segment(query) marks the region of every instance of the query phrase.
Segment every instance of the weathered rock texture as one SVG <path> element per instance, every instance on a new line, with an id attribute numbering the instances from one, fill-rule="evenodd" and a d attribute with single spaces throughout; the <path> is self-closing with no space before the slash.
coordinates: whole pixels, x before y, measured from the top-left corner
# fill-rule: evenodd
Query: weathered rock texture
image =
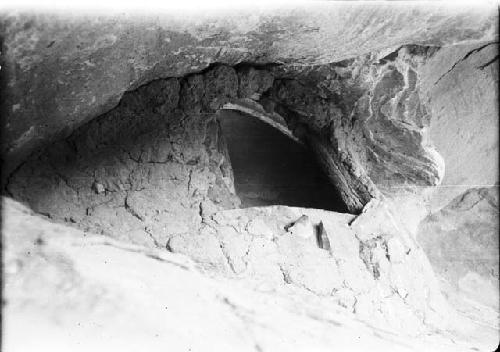
<path id="1" fill-rule="evenodd" d="M 115 202 L 135 214 L 134 225 L 127 225 L 125 232 L 147 232 L 161 247 L 172 232 L 187 232 L 190 228 L 180 223 L 197 223 L 199 211 L 214 211 L 214 201 L 222 208 L 234 208 L 235 201 L 214 198 L 228 198 L 227 192 L 234 194 L 231 171 L 224 143 L 220 141 L 218 128 L 214 115 L 218 110 L 234 103 L 241 104 L 257 116 L 268 116 L 267 122 L 312 149 L 348 211 L 358 213 L 373 198 L 380 198 L 383 194 L 390 197 L 409 191 L 419 194 L 421 190 L 440 184 L 444 176 L 445 162 L 434 147 L 429 135 L 431 120 L 429 109 L 433 86 L 429 87 L 429 72 L 437 69 L 432 62 L 434 56 L 440 53 L 439 48 L 412 45 L 401 47 L 394 51 L 380 51 L 333 64 L 314 66 L 263 66 L 256 68 L 247 64 L 234 66 L 216 65 L 201 73 L 190 75 L 180 79 L 174 78 L 159 80 L 126 95 L 119 107 L 108 114 L 120 120 L 121 110 L 125 108 L 133 123 L 122 123 L 119 128 L 111 117 L 107 129 L 121 130 L 118 134 L 139 135 L 148 128 L 170 140 L 164 150 L 155 150 L 164 156 L 157 160 L 158 156 L 139 158 L 136 141 L 127 137 L 122 158 L 129 156 L 130 162 L 145 161 L 154 169 L 160 168 L 154 163 L 177 161 L 204 171 L 205 195 L 201 195 L 190 189 L 189 200 L 184 197 L 172 197 L 191 204 L 183 204 L 179 209 L 190 208 L 189 217 L 177 216 L 176 203 L 153 210 L 170 209 L 172 222 L 180 224 L 165 231 L 163 223 L 170 219 L 157 219 L 155 227 L 131 206 L 132 198 L 127 202 L 119 197 Z M 28 163 L 11 176 L 7 188 L 14 197 L 28 201 L 39 211 L 55 216 L 35 203 L 45 202 L 50 208 L 56 204 L 38 190 L 28 191 L 29 187 L 40 188 L 29 181 L 30 173 L 41 169 Z M 138 184 L 148 184 L 149 192 L 153 193 L 158 181 L 151 180 L 143 173 L 134 175 Z M 114 137 L 107 136 L 105 127 L 96 138 L 101 143 L 115 145 Z M 199 151 L 193 156 L 186 155 L 193 149 L 205 148 L 208 158 L 200 158 Z M 192 171 L 190 167 L 178 171 L 181 179 L 190 179 Z M 100 150 L 98 154 L 105 159 L 115 152 L 110 148 Z M 27 184 L 23 196 L 15 183 L 18 178 Z M 143 140 L 149 142 L 152 149 L 164 148 L 156 146 L 151 136 L 142 135 Z M 104 181 L 86 185 L 100 193 Z M 150 204 L 156 196 L 165 203 L 168 198 L 155 195 L 143 196 Z M 171 121 L 164 127 L 155 125 L 155 119 Z M 107 165 L 108 172 L 117 173 L 121 167 Z M 83 136 L 96 127 L 85 127 L 78 133 Z M 190 139 L 198 139 L 196 148 L 185 144 Z M 170 152 L 168 148 L 176 139 L 182 142 Z M 85 216 L 92 215 L 91 206 L 84 205 Z M 71 221 L 80 223 L 81 214 L 71 220 L 71 216 L 63 216 Z M 218 154 L 212 158 L 210 149 L 218 149 Z M 493 137 L 485 145 L 495 147 Z M 49 152 L 54 160 L 61 158 L 53 152 Z M 196 122 L 189 121 L 199 121 L 203 127 L 195 128 Z M 142 115 L 153 115 L 148 122 Z M 210 202 L 203 201 L 210 192 Z M 437 95 L 436 102 L 442 102 L 441 96 Z M 124 170 L 127 179 L 131 173 Z M 424 78 L 421 90 L 421 74 Z M 169 194 L 177 192 L 170 188 Z M 62 143 L 76 144 L 71 141 Z"/>
<path id="2" fill-rule="evenodd" d="M 372 197 L 379 197 L 379 190 L 386 195 L 416 186 L 433 186 L 439 184 L 444 174 L 444 162 L 431 143 L 427 133 L 431 116 L 421 98 L 419 72 L 422 65 L 437 49 L 419 46 L 405 46 L 392 52 L 378 52 L 333 64 L 308 67 L 285 68 L 278 74 L 273 87 L 266 98 L 277 104 L 273 108 L 287 119 L 288 127 L 303 136 L 318 154 L 351 211 L 359 211 Z"/>
<path id="3" fill-rule="evenodd" d="M 441 181 L 443 169 L 442 160 L 429 143 L 426 133 L 430 118 L 420 99 L 417 71 L 433 50 L 425 47 L 411 46 L 381 57 L 371 54 L 341 63 L 303 68 L 288 67 L 282 68 L 269 67 L 257 69 L 247 65 L 234 67 L 217 65 L 199 74 L 154 81 L 126 95 L 117 108 L 77 130 L 70 138 L 56 144 L 40 155 L 35 155 L 10 177 L 7 188 L 11 195 L 32 205 L 36 211 L 79 224 L 87 229 L 127 237 L 136 242 L 150 241 L 163 247 L 172 233 L 188 233 L 198 225 L 200 212 L 235 207 L 233 177 L 225 146 L 214 114 L 229 102 L 245 100 L 259 103 L 271 114 L 280 113 L 283 126 L 313 150 L 349 211 L 358 212 L 373 198 L 380 198 L 379 188 L 387 192 L 410 186 L 433 186 Z"/>
<path id="4" fill-rule="evenodd" d="M 181 79 L 172 78 L 154 81 L 126 94 L 119 106 L 76 130 L 69 138 L 62 140 L 35 154 L 8 178 L 6 189 L 12 196 L 29 204 L 36 211 L 55 219 L 67 221 L 87 230 L 126 239 L 135 243 L 164 246 L 172 234 L 195 232 L 204 213 L 239 207 L 239 200 L 235 194 L 232 169 L 227 149 L 217 118 L 217 111 L 229 101 L 252 98 L 257 99 L 272 86 L 274 77 L 269 70 L 243 66 L 233 67 L 217 65 L 201 73 L 187 76 Z M 345 205 L 330 183 L 318 189 L 313 179 L 321 176 L 305 170 L 305 188 L 294 190 L 286 178 L 280 182 L 289 194 L 282 196 L 284 204 L 294 204 L 294 199 L 307 198 L 317 203 L 304 200 L 302 204 L 330 209 L 338 202 L 339 210 L 346 211 Z M 281 155 L 277 155 L 273 163 L 284 163 L 279 158 L 291 158 L 288 162 L 295 166 L 286 177 L 297 179 L 298 169 L 308 165 L 297 161 L 290 149 Z M 258 186 L 260 192 L 281 192 L 280 187 Z M 266 161 L 257 148 L 251 152 L 264 167 Z M 266 170 L 257 164 L 254 172 L 265 177 Z M 297 144 L 296 148 L 308 150 L 307 146 Z M 276 131 L 278 137 L 289 140 Z M 307 157 L 314 158 L 309 150 Z M 309 159 L 309 165 L 314 165 L 314 161 Z"/>
<path id="5" fill-rule="evenodd" d="M 498 152 L 499 148 L 498 71 L 498 41 L 481 45 L 459 45 L 441 49 L 423 66 L 421 73 L 424 96 L 432 116 L 428 134 L 436 148 L 445 161 L 445 174 L 439 188 L 433 192 L 431 211 L 436 211 L 470 188 L 489 187 L 498 184 L 499 178 Z"/>
<path id="6" fill-rule="evenodd" d="M 233 176 L 224 141 L 213 111 L 226 97 L 236 93 L 238 82 L 236 73 L 232 68 L 220 66 L 200 75 L 190 76 L 182 80 L 175 79 L 157 80 L 127 94 L 117 108 L 77 130 L 68 138 L 52 145 L 44 151 L 35 155 L 17 171 L 8 184 L 7 189 L 13 196 L 30 204 L 34 210 L 55 219 L 69 221 L 87 230 L 127 239 L 135 243 L 164 246 L 171 234 L 195 231 L 203 212 L 238 207 L 239 201 L 234 193 Z"/>
<path id="7" fill-rule="evenodd" d="M 254 11 L 248 16 L 247 10 L 235 11 L 231 15 L 208 13 L 176 18 L 173 14 L 156 17 L 63 17 L 44 15 L 4 14 L 4 80 L 5 93 L 2 97 L 6 175 L 31 152 L 49 141 L 69 134 L 72 130 L 115 105 L 125 91 L 156 78 L 179 77 L 204 69 L 214 62 L 233 64 L 245 62 L 283 64 L 278 81 L 251 71 L 240 76 L 241 84 L 237 85 L 235 72 L 223 65 L 212 71 L 210 81 L 219 87 L 207 87 L 206 100 L 197 105 L 200 86 L 200 75 L 189 76 L 185 83 L 188 93 L 181 98 L 180 107 L 195 113 L 201 106 L 211 112 L 223 101 L 238 96 L 257 100 L 272 85 L 267 95 L 285 115 L 289 129 L 295 130 L 297 121 L 308 126 L 308 131 L 297 132 L 314 150 L 351 212 L 359 212 L 372 197 L 408 186 L 432 186 L 439 183 L 443 175 L 443 164 L 428 138 L 429 113 L 420 90 L 419 68 L 435 47 L 467 42 L 481 43 L 496 38 L 495 10 L 487 6 L 470 8 L 392 4 L 387 6 L 325 3 L 303 8 L 285 8 Z M 421 46 L 402 46 L 409 42 L 417 43 Z"/>
<path id="8" fill-rule="evenodd" d="M 418 231 L 418 240 L 423 246 L 437 274 L 442 280 L 442 287 L 453 306 L 478 320 L 487 321 L 491 324 L 498 325 L 499 280 L 498 275 L 498 183 L 499 177 L 498 154 L 499 130 L 498 91 L 498 41 L 479 45 L 460 45 L 440 49 L 421 69 L 422 90 L 432 115 L 429 131 L 429 135 L 445 162 L 445 174 L 439 187 L 433 190 L 428 202 L 429 216 L 424 219 Z"/>
<path id="9" fill-rule="evenodd" d="M 448 313 L 446 304 L 440 293 L 431 268 L 422 250 L 409 235 L 398 226 L 389 210 L 383 204 L 374 202 L 359 216 L 310 209 L 283 207 L 252 208 L 222 211 L 205 218 L 199 234 L 172 236 L 167 245 L 169 250 L 188 255 L 208 269 L 235 275 L 240 278 L 250 279 L 268 287 L 275 288 L 285 283 L 305 289 L 318 295 L 330 297 L 362 319 L 401 330 L 418 331 L 425 325 L 442 324 Z M 326 249 L 320 244 L 328 242 Z"/>
<path id="10" fill-rule="evenodd" d="M 130 246 L 105 238 L 87 240 L 75 229 L 76 247 L 66 235 L 55 235 L 52 244 L 68 254 L 60 256 L 44 246 L 52 234 L 39 236 L 32 226 L 12 252 L 11 300 L 18 302 L 14 311 L 29 302 L 60 319 L 60 313 L 53 307 L 54 286 L 74 287 L 63 308 L 74 305 L 88 315 L 91 305 L 117 289 L 106 284 L 111 272 L 91 266 L 91 274 L 99 278 L 97 286 L 79 286 L 73 275 L 111 255 L 129 276 L 132 271 L 157 289 L 153 295 L 140 291 L 141 297 L 168 297 L 174 301 L 175 316 L 189 316 L 184 326 L 172 323 L 160 332 L 183 336 L 179 346 L 186 350 L 186 333 L 178 330 L 199 318 L 199 312 L 218 296 L 213 289 L 204 301 L 196 297 L 199 275 L 183 269 L 188 278 L 181 285 L 196 307 L 186 313 L 176 296 L 166 295 L 176 285 L 156 286 L 162 271 L 141 253 L 169 262 L 174 256 L 145 248 L 157 246 L 190 255 L 206 273 L 241 279 L 244 284 L 276 291 L 284 287 L 302 292 L 298 299 L 302 303 L 315 296 L 321 309 L 341 304 L 360 318 L 395 329 L 425 332 L 427 327 L 444 328 L 449 313 L 427 258 L 408 229 L 414 230 L 428 210 L 434 212 L 424 223 L 419 236 L 441 276 L 473 298 L 491 306 L 492 299 L 474 294 L 470 287 L 498 282 L 498 272 L 492 272 L 491 244 L 497 243 L 494 214 L 498 215 L 498 201 L 487 190 L 467 191 L 470 187 L 498 185 L 498 107 L 497 9 L 398 4 L 378 6 L 329 2 L 314 6 L 175 17 L 70 17 L 17 14 L 3 14 L 2 113 L 2 148 L 6 168 L 2 185 L 15 198 L 26 202 L 37 212 L 75 224 L 86 231 L 103 233 L 141 246 Z M 217 117 L 222 109 L 239 110 L 270 125 L 287 138 L 312 150 L 348 211 L 359 216 L 283 207 L 226 210 L 239 207 L 232 169 Z M 230 310 L 229 319 L 242 319 L 244 336 L 255 319 L 251 308 L 241 310 L 224 295 L 216 301 Z M 266 341 L 279 342 L 256 328 L 258 339 L 248 339 L 252 350 L 262 350 Z M 455 267 L 448 262 L 457 250 L 472 256 Z M 136 272 L 127 261 L 136 259 L 157 269 Z M 23 211 L 15 216 L 43 226 L 47 223 Z M 292 329 L 293 333 L 308 335 L 302 339 L 310 349 L 312 329 Z M 145 336 L 161 325 L 144 316 Z M 47 284 L 49 301 L 29 295 Z M 459 216 L 460 221 L 452 231 L 444 226 Z M 121 316 L 135 323 L 136 309 Z M 23 232 L 23 222 L 17 222 L 10 233 Z M 323 336 L 331 350 L 330 327 Z M 138 252 L 131 257 L 116 245 Z M 274 305 L 250 306 L 262 312 Z M 461 332 L 462 336 L 481 336 L 475 331 Z M 146 303 L 145 310 L 160 308 L 154 303 Z M 286 319 L 296 319 L 295 312 L 282 315 Z M 285 342 L 281 342 L 284 350 L 295 349 Z M 90 243 L 97 252 L 81 248 Z M 109 312 L 108 297 L 101 308 Z M 224 328 L 211 327 L 217 336 Z M 84 295 L 92 304 L 76 299 Z M 498 323 L 493 334 L 498 342 Z M 223 338 L 213 345 L 220 349 Z"/>
<path id="11" fill-rule="evenodd" d="M 434 213 L 424 220 L 419 229 L 418 240 L 425 250 L 437 275 L 443 277 L 457 291 L 469 298 L 491 307 L 498 312 L 499 296 L 499 269 L 499 213 L 498 188 L 492 188 L 474 188 L 455 198 L 449 205 Z"/>
<path id="12" fill-rule="evenodd" d="M 203 69 L 216 62 L 231 64 L 242 62 L 311 64 L 324 64 L 343 60 L 374 51 L 412 43 L 442 46 L 461 43 L 486 42 L 498 35 L 496 6 L 471 7 L 436 4 L 379 4 L 326 2 L 288 7 L 255 8 L 236 11 L 206 11 L 198 13 L 174 13 L 148 17 L 112 16 L 67 16 L 42 14 L 28 15 L 16 12 L 2 14 L 2 90 L 2 153 L 6 160 L 6 172 L 10 171 L 30 153 L 48 141 L 66 136 L 83 123 L 104 113 L 117 104 L 124 92 L 156 78 L 178 77 Z"/>
<path id="13" fill-rule="evenodd" d="M 329 237 L 341 241 L 329 251 L 317 248 L 313 241 L 289 233 L 278 227 L 282 222 L 271 218 L 272 214 L 293 218 L 306 211 L 313 223 L 320 219 L 325 220 L 325 228 L 340 225 L 353 216 L 284 207 L 233 211 L 241 217 L 226 217 L 224 212 L 215 216 L 210 222 L 217 229 L 210 235 L 220 254 L 219 239 L 235 268 L 247 268 L 248 273 L 262 272 L 265 278 L 280 285 L 274 288 L 246 280 L 231 280 L 218 275 L 204 273 L 204 269 L 187 257 L 87 233 L 47 221 L 19 204 L 7 199 L 2 206 L 4 220 L 2 229 L 4 277 L 4 295 L 2 347 L 4 351 L 70 351 L 107 350 L 136 351 L 145 348 L 149 351 L 163 351 L 167 345 L 170 351 L 236 350 L 241 351 L 330 351 L 334 348 L 352 351 L 380 350 L 403 351 L 491 351 L 498 341 L 496 333 L 482 325 L 472 325 L 458 332 L 450 325 L 447 332 L 427 328 L 417 337 L 409 335 L 406 329 L 396 334 L 384 321 L 403 318 L 386 309 L 389 302 L 401 300 L 395 293 L 370 317 L 371 307 L 355 301 L 356 311 L 367 314 L 368 321 L 360 321 L 347 310 L 338 305 L 339 300 L 351 309 L 353 291 L 344 289 L 345 298 L 341 295 L 342 289 L 330 296 L 330 287 L 343 284 L 341 278 L 348 273 L 337 268 L 347 269 L 352 263 L 351 274 L 365 273 L 362 277 L 375 286 L 387 279 L 386 275 L 418 257 L 415 253 L 391 258 L 392 266 L 381 265 L 380 276 L 376 281 L 359 256 L 358 239 L 348 236 L 349 227 L 327 233 Z M 248 229 L 230 238 L 224 237 L 232 228 L 216 224 L 215 218 L 223 224 L 234 219 L 235 224 L 249 224 Z M 362 251 L 367 263 L 388 262 L 385 256 L 368 256 L 384 249 L 376 246 L 369 246 Z M 289 258 L 283 265 L 285 278 L 274 259 Z M 260 257 L 267 251 L 274 251 L 276 258 Z M 374 325 L 374 317 L 383 317 L 384 324 Z M 258 215 L 253 221 L 243 220 L 245 215 Z M 411 286 L 410 278 L 402 277 L 400 287 L 405 282 Z M 321 295 L 314 294 L 301 286 L 325 293 Z M 222 256 L 220 263 L 229 269 L 228 261 Z M 353 276 L 345 281 L 365 283 Z M 277 235 L 277 242 L 267 241 L 272 235 Z M 247 244 L 251 247 L 246 258 L 242 252 L 247 250 Z M 245 244 L 240 252 L 234 244 Z M 312 277 L 307 272 L 311 270 L 319 276 Z M 207 255 L 214 259 L 215 249 Z M 392 254 L 399 250 L 389 246 Z M 267 242 L 271 248 L 262 247 Z M 423 274 L 414 272 L 417 277 Z"/>

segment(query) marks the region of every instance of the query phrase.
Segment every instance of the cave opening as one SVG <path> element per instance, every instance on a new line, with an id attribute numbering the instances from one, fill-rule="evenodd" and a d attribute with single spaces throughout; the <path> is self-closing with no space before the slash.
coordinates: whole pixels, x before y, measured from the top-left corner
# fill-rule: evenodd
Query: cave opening
<path id="1" fill-rule="evenodd" d="M 298 143 L 263 121 L 234 110 L 221 110 L 219 116 L 222 132 L 226 142 L 233 171 L 236 192 L 241 201 L 241 208 L 256 206 L 281 205 L 323 209 L 343 213 L 348 212 L 347 207 L 335 187 L 324 173 L 312 150 L 305 145 Z"/>
<path id="2" fill-rule="evenodd" d="M 240 73 L 227 66 L 216 66 L 212 70 L 186 77 L 155 80 L 126 93 L 116 107 L 77 128 L 67 137 L 50 143 L 27 158 L 9 178 L 5 188 L 12 197 L 29 205 L 32 209 L 57 221 L 67 222 L 88 232 L 99 233 L 143 245 L 163 247 L 174 234 L 195 232 L 202 219 L 222 210 L 259 206 L 280 205 L 321 209 L 343 213 L 352 212 L 336 188 L 337 182 L 323 172 L 324 164 L 319 153 L 303 143 L 286 125 L 286 121 L 278 122 L 266 114 L 255 100 L 271 83 L 270 75 L 265 72 L 248 70 Z"/>

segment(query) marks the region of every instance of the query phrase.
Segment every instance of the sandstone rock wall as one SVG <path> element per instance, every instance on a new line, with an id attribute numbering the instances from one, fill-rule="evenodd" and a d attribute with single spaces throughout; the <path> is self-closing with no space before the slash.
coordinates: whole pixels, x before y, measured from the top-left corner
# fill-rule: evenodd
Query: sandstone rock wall
<path id="1" fill-rule="evenodd" d="M 264 113 L 278 116 L 281 120 L 276 126 L 282 126 L 293 137 L 312 149 L 328 177 L 337 190 L 350 212 L 358 213 L 373 198 L 381 198 L 381 193 L 396 200 L 402 200 L 406 191 L 407 196 L 419 195 L 427 188 L 439 185 L 444 176 L 445 169 L 444 160 L 436 150 L 429 134 L 434 104 L 444 101 L 438 93 L 434 101 L 429 98 L 433 93 L 428 81 L 442 60 L 433 58 L 443 56 L 439 48 L 411 45 L 401 47 L 394 51 L 381 51 L 332 64 L 315 66 L 263 66 L 257 69 L 249 65 L 226 66 L 218 65 L 200 74 L 189 75 L 182 79 L 168 79 L 172 82 L 180 82 L 180 96 L 177 108 L 185 114 L 214 114 L 228 102 L 243 101 L 257 103 Z M 145 104 L 156 95 L 168 95 L 168 91 L 152 90 L 137 98 L 145 101 L 137 104 Z M 494 137 L 482 144 L 494 148 Z M 183 126 L 185 134 L 191 127 Z"/>
<path id="2" fill-rule="evenodd" d="M 499 292 L 499 268 L 499 214 L 498 187 L 491 188 L 473 188 L 456 198 L 445 207 L 425 218 L 419 229 L 418 240 L 423 247 L 429 258 L 437 275 L 443 278 L 452 286 L 452 290 L 480 303 L 491 307 L 498 312 Z"/>
<path id="3" fill-rule="evenodd" d="M 427 137 L 429 110 L 421 95 L 419 68 L 428 48 L 460 43 L 484 43 L 498 37 L 493 7 L 409 6 L 376 6 L 326 3 L 304 8 L 284 8 L 256 11 L 252 17 L 244 10 L 223 14 L 208 13 L 176 17 L 172 14 L 155 17 L 88 17 L 45 15 L 30 16 L 20 13 L 6 13 L 2 30 L 5 38 L 2 50 L 5 54 L 3 75 L 2 116 L 4 126 L 5 176 L 31 152 L 51 141 L 66 136 L 83 123 L 112 108 L 126 91 L 159 77 L 181 77 L 204 69 L 214 62 L 234 64 L 249 62 L 256 64 L 283 64 L 283 79 L 274 82 L 273 94 L 287 110 L 309 116 L 309 141 L 351 212 L 359 212 L 372 197 L 407 186 L 433 186 L 441 181 L 443 168 L 442 161 Z M 208 98 L 252 97 L 255 101 L 271 82 L 264 74 L 254 97 L 246 92 L 252 85 L 235 83 L 236 75 L 225 69 L 212 73 L 214 78 L 221 76 L 227 87 L 220 92 L 208 87 Z M 179 105 L 198 114 L 197 101 L 188 95 L 199 94 L 199 75 L 192 75 L 185 83 L 188 92 Z M 306 83 L 307 78 L 321 82 L 320 87 Z M 205 110 L 214 111 L 206 101 L 200 103 Z M 422 46 L 400 46 L 412 42 Z M 304 111 L 304 102 L 311 107 Z M 309 98 L 302 96 L 307 90 Z"/>
<path id="4" fill-rule="evenodd" d="M 438 151 L 445 159 L 445 172 L 441 184 L 430 192 L 427 203 L 428 214 L 418 229 L 418 240 L 423 246 L 438 276 L 444 280 L 442 286 L 451 299 L 456 299 L 455 306 L 483 320 L 486 315 L 484 309 L 469 308 L 471 301 L 493 308 L 495 313 L 492 322 L 497 321 L 499 288 L 498 283 L 498 189 L 499 173 L 498 156 L 499 130 L 498 107 L 498 42 L 491 42 L 481 45 L 459 45 L 439 50 L 422 68 L 422 90 L 433 117 L 429 127 L 429 135 Z"/>
<path id="5" fill-rule="evenodd" d="M 146 16 L 114 15 L 58 15 L 44 13 L 28 14 L 17 11 L 2 11 L 2 102 L 2 154 L 5 158 L 5 170 L 8 174 L 33 151 L 50 142 L 67 136 L 80 125 L 108 111 L 118 103 L 123 93 L 156 78 L 179 77 L 201 70 L 216 62 L 232 65 L 241 62 L 298 64 L 303 65 L 326 64 L 354 57 L 371 52 L 410 43 L 444 46 L 460 43 L 486 42 L 498 36 L 496 6 L 452 6 L 448 4 L 374 4 L 342 2 L 326 2 L 305 5 L 258 7 L 229 11 L 201 11 L 190 13 L 150 14 Z"/>
<path id="6" fill-rule="evenodd" d="M 431 117 L 427 103 L 420 87 L 420 70 L 424 64 L 439 48 L 416 46 L 404 46 L 394 51 L 382 51 L 327 65 L 304 67 L 279 67 L 275 69 L 277 77 L 271 90 L 261 98 L 265 107 L 269 100 L 273 103 L 272 108 L 286 118 L 289 129 L 308 141 L 322 161 L 330 177 L 341 193 L 350 210 L 358 213 L 371 198 L 380 196 L 380 192 L 390 196 L 420 187 L 438 185 L 444 175 L 444 161 L 434 148 L 428 133 Z"/>
<path id="7" fill-rule="evenodd" d="M 446 162 L 445 171 L 440 187 L 434 192 L 429 209 L 434 212 L 445 206 L 455 198 L 471 188 L 489 187 L 499 183 L 498 147 L 499 149 L 498 70 L 498 42 L 491 42 L 481 45 L 460 45 L 442 49 L 422 67 L 422 91 L 430 111 L 433 117 L 429 127 L 429 137 L 433 142 L 436 149 Z"/>
<path id="8" fill-rule="evenodd" d="M 244 280 L 266 290 L 295 289 L 321 301 L 318 307 L 341 305 L 366 321 L 400 330 L 425 331 L 425 326 L 446 327 L 447 308 L 427 258 L 411 234 L 427 210 L 435 212 L 425 220 L 418 235 L 437 273 L 469 297 L 498 310 L 497 264 L 498 190 L 468 188 L 498 186 L 498 48 L 497 7 L 449 8 L 445 6 L 396 5 L 377 8 L 366 5 L 326 3 L 316 6 L 249 13 L 242 11 L 229 15 L 208 13 L 182 17 L 64 17 L 48 15 L 2 14 L 2 85 L 2 148 L 6 167 L 2 186 L 12 196 L 27 203 L 37 212 L 84 229 L 124 240 L 120 245 L 160 260 L 173 257 L 144 249 L 156 246 L 191 256 L 206 273 Z M 287 137 L 312 149 L 348 210 L 361 216 L 283 207 L 240 209 L 230 160 L 217 118 L 218 110 L 237 106 L 272 125 Z M 84 266 L 110 253 L 103 249 L 118 243 L 104 237 L 91 239 L 105 255 L 75 250 L 69 236 L 40 236 L 30 223 L 28 233 L 11 259 L 15 298 L 26 298 L 18 307 L 33 301 L 54 313 L 51 299 L 59 284 L 78 287 L 66 303 L 78 306 L 80 292 L 94 302 L 94 286 L 81 287 L 64 268 L 75 257 Z M 46 237 L 55 238 L 70 255 L 62 257 L 43 248 Z M 199 302 L 189 289 L 198 286 L 195 279 L 183 283 L 183 290 L 202 309 L 210 300 Z M 38 298 L 29 295 L 55 276 L 57 282 Z M 216 298 L 240 317 L 243 310 L 216 294 Z M 46 221 L 24 214 L 19 218 L 43 225 Z M 82 232 L 72 231 L 83 243 L 87 243 Z M 94 276 L 101 272 L 108 280 L 110 271 L 93 270 Z M 50 263 L 38 278 L 37 267 L 46 264 Z M 127 268 L 127 260 L 113 257 Z M 389 210 L 385 198 L 393 201 Z"/>
<path id="9" fill-rule="evenodd" d="M 389 192 L 406 187 L 438 184 L 442 176 L 442 161 L 425 137 L 430 117 L 420 99 L 417 70 L 429 55 L 430 48 L 410 46 L 384 56 L 373 54 L 335 64 L 300 68 L 263 67 L 258 70 L 246 64 L 234 67 L 217 65 L 202 73 L 152 82 L 125 96 L 118 108 L 81 128 L 68 140 L 57 143 L 37 161 L 47 166 L 62 162 L 67 170 L 72 162 L 78 171 L 58 172 L 56 178 L 43 172 L 43 167 L 36 167 L 31 160 L 12 176 L 7 188 L 13 196 L 34 205 L 36 210 L 46 214 L 78 223 L 97 217 L 99 222 L 107 223 L 106 217 L 117 212 L 94 212 L 95 204 L 89 206 L 77 201 L 67 207 L 50 189 L 60 192 L 62 188 L 53 186 L 58 177 L 64 179 L 63 186 L 73 183 L 67 178 L 88 179 L 83 182 L 92 199 L 108 193 L 118 196 L 113 202 L 123 216 L 132 215 L 131 224 L 117 232 L 129 233 L 146 231 L 161 246 L 172 232 L 187 232 L 196 222 L 200 212 L 213 208 L 214 201 L 224 208 L 235 207 L 235 202 L 217 198 L 227 198 L 233 189 L 231 168 L 214 114 L 228 102 L 249 99 L 260 104 L 271 113 L 279 113 L 286 128 L 307 147 L 311 148 L 350 212 L 358 212 L 373 198 L 380 198 L 379 189 Z M 143 214 L 134 203 L 139 194 L 146 192 L 145 188 L 149 188 L 150 195 L 138 197 L 144 202 L 165 202 L 169 198 L 178 200 L 168 206 L 171 214 L 162 220 L 156 218 L 154 226 L 147 218 L 156 216 Z M 162 185 L 161 179 L 188 180 L 167 187 Z M 41 183 L 52 184 L 49 188 L 31 184 L 29 177 L 39 180 L 47 178 Z M 158 196 L 154 187 L 166 187 L 170 196 Z M 188 198 L 176 194 L 177 189 L 187 189 Z M 61 213 L 76 207 L 78 215 Z M 189 204 L 181 204 L 181 198 L 185 203 L 189 198 L 197 199 Z M 188 217 L 179 214 L 185 209 L 190 209 Z M 97 165 L 97 170 L 90 171 L 88 165 Z M 131 172 L 137 163 L 142 164 L 137 171 Z M 104 225 L 108 232 L 116 225 Z M 151 176 L 150 168 L 161 175 Z M 121 193 L 133 191 L 130 197 Z M 78 200 L 79 195 L 66 197 Z M 21 185 L 17 184 L 12 180 L 21 180 Z M 160 163 L 166 163 L 160 172 Z M 208 195 L 210 202 L 203 202 Z"/>

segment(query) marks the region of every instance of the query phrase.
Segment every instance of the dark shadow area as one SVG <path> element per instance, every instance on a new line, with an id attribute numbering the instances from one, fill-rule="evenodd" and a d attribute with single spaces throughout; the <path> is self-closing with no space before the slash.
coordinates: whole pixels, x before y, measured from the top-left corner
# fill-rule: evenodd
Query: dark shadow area
<path id="1" fill-rule="evenodd" d="M 269 125 L 253 117 L 246 116 L 238 112 L 225 110 L 220 112 L 220 120 L 223 132 L 228 148 L 234 174 L 236 191 L 242 202 L 242 207 L 270 205 L 283 205 L 323 209 L 339 212 L 347 212 L 346 206 L 335 188 L 326 177 L 311 150 L 305 146 L 297 143 Z"/>

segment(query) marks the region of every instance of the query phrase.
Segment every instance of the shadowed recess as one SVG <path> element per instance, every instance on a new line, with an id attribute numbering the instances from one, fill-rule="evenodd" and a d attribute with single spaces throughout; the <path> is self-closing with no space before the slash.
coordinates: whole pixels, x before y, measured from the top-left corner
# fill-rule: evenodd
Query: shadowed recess
<path id="1" fill-rule="evenodd" d="M 335 188 L 329 181 L 322 171 L 310 149 L 297 143 L 267 124 L 253 117 L 245 116 L 237 111 L 221 111 L 220 120 L 224 136 L 227 143 L 234 174 L 236 192 L 242 202 L 242 207 L 269 205 L 284 205 L 324 209 L 339 212 L 347 212 L 346 207 Z"/>

